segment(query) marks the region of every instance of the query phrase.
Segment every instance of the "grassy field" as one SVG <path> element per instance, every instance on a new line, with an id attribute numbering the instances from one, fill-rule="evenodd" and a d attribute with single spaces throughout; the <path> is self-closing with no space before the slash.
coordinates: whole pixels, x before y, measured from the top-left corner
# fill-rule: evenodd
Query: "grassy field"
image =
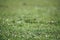
<path id="1" fill-rule="evenodd" d="M 0 40 L 60 40 L 60 0 L 0 0 Z"/>

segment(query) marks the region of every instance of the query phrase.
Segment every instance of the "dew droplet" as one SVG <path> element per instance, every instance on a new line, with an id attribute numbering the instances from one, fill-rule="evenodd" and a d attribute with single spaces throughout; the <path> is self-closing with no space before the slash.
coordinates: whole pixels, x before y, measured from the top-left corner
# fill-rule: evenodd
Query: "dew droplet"
<path id="1" fill-rule="evenodd" d="M 45 35 L 45 37 L 48 37 L 48 35 Z"/>
<path id="2" fill-rule="evenodd" d="M 8 40 L 10 40 L 9 38 Z"/>

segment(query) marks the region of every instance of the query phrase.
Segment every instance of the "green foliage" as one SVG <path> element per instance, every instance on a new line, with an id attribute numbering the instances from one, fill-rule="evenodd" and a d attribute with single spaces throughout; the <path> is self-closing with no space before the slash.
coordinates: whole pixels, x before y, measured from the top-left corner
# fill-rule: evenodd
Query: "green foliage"
<path id="1" fill-rule="evenodd" d="M 59 0 L 0 0 L 0 40 L 60 40 L 60 9 Z"/>

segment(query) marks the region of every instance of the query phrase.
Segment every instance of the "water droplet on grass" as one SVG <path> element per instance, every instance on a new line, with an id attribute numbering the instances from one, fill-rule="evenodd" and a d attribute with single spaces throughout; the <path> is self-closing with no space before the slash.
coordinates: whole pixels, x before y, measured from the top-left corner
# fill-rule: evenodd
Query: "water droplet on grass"
<path id="1" fill-rule="evenodd" d="M 9 19 L 6 19 L 6 21 L 9 21 Z"/>
<path id="2" fill-rule="evenodd" d="M 9 38 L 8 40 L 10 40 Z"/>
<path id="3" fill-rule="evenodd" d="M 16 37 L 17 37 L 17 35 L 13 35 Z"/>
<path id="4" fill-rule="evenodd" d="M 22 23 L 22 21 L 17 21 L 18 24 Z"/>
<path id="5" fill-rule="evenodd" d="M 48 35 L 45 35 L 45 37 L 48 37 Z"/>

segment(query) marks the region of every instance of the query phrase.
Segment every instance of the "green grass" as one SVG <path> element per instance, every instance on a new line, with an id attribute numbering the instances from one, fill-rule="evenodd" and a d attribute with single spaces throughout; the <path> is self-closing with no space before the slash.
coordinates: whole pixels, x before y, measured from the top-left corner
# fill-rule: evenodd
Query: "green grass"
<path id="1" fill-rule="evenodd" d="M 60 40 L 60 4 L 59 6 L 60 3 L 59 2 L 60 0 L 0 0 L 0 40 Z"/>

